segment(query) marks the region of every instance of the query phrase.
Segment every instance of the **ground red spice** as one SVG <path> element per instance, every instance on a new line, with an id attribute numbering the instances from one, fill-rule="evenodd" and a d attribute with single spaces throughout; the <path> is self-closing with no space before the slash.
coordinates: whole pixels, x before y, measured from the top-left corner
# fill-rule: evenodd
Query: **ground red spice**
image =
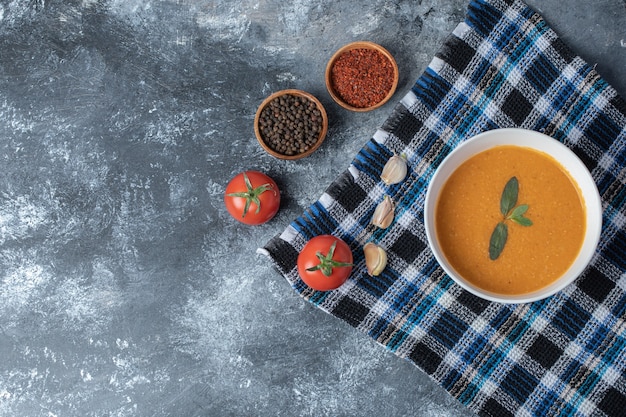
<path id="1" fill-rule="evenodd" d="M 335 61 L 331 69 L 331 79 L 332 87 L 337 95 L 348 104 L 357 108 L 364 108 L 372 106 L 382 101 L 392 88 L 394 71 L 392 64 L 387 57 L 377 50 L 362 48 L 357 48 L 342 53 Z"/>

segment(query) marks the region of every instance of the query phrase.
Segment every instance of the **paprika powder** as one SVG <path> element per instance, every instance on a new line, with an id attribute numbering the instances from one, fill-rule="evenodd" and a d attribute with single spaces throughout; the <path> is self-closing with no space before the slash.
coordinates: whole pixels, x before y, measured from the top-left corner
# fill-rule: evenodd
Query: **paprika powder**
<path id="1" fill-rule="evenodd" d="M 354 48 L 341 53 L 333 63 L 330 73 L 330 79 L 331 85 L 336 95 L 347 104 L 356 108 L 366 108 L 374 106 L 385 99 L 393 87 L 394 81 L 394 67 L 391 61 L 384 54 L 377 50 L 366 48 Z"/>

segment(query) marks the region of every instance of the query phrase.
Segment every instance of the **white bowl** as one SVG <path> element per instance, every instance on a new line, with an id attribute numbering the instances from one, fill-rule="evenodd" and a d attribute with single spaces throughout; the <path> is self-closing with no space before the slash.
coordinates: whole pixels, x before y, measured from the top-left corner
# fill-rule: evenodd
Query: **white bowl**
<path id="1" fill-rule="evenodd" d="M 550 296 L 563 289 L 580 275 L 592 259 L 599 241 L 602 225 L 602 204 L 595 182 L 584 164 L 571 150 L 560 142 L 546 135 L 533 131 L 521 129 L 498 129 L 482 133 L 462 143 L 448 155 L 440 165 L 431 180 L 425 199 L 425 228 L 430 247 L 439 264 L 454 281 L 470 292 L 486 300 L 504 303 L 523 303 L 536 301 Z M 512 145 L 532 148 L 545 153 L 557 160 L 569 173 L 578 186 L 585 204 L 586 220 L 586 229 L 582 247 L 577 257 L 568 270 L 551 284 L 534 292 L 518 295 L 505 295 L 487 291 L 471 283 L 458 274 L 445 257 L 437 240 L 435 228 L 434 212 L 440 191 L 450 175 L 465 161 L 476 154 L 499 145 Z"/>

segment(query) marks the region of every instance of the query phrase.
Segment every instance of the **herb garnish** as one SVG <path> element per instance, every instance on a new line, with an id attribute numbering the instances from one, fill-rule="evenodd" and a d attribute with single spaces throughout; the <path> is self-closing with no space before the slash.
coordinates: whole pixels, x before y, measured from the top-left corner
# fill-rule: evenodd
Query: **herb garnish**
<path id="1" fill-rule="evenodd" d="M 516 206 L 518 197 L 519 185 L 517 178 L 514 176 L 506 184 L 501 196 L 500 205 L 500 210 L 503 216 L 503 220 L 498 223 L 491 235 L 489 247 L 489 255 L 491 260 L 496 260 L 500 255 L 508 238 L 508 226 L 505 220 L 510 220 L 522 226 L 532 226 L 532 221 L 524 216 L 529 207 L 525 204 Z"/>

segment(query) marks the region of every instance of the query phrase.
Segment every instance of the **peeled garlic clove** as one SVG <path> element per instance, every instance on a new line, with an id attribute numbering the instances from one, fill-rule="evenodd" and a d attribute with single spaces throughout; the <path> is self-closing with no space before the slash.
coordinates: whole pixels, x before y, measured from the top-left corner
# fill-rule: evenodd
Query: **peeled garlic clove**
<path id="1" fill-rule="evenodd" d="M 380 177 L 386 185 L 390 185 L 400 183 L 406 177 L 407 173 L 407 162 L 405 157 L 403 156 L 394 155 L 388 160 L 383 169 Z"/>
<path id="2" fill-rule="evenodd" d="M 377 276 L 383 271 L 386 266 L 387 262 L 387 255 L 385 250 L 381 247 L 373 243 L 370 242 L 365 244 L 363 248 L 367 270 L 370 276 Z"/>
<path id="3" fill-rule="evenodd" d="M 371 223 L 376 226 L 380 228 L 385 229 L 390 226 L 394 219 L 394 213 L 395 207 L 393 202 L 389 196 L 385 196 L 382 202 L 377 206 L 373 215 Z"/>

